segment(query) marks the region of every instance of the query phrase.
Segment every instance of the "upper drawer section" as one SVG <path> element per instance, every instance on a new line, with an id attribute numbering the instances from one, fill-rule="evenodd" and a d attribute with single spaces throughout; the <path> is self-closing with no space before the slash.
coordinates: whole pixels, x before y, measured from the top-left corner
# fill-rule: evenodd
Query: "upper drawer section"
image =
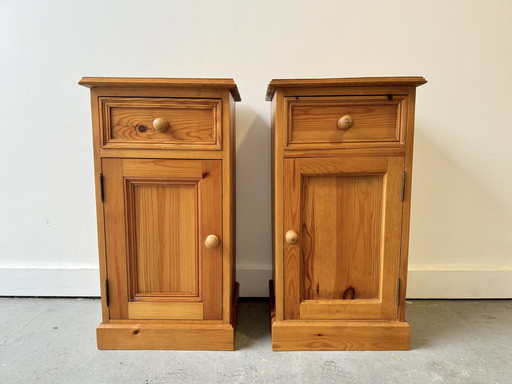
<path id="1" fill-rule="evenodd" d="M 287 117 L 288 134 L 286 148 L 291 149 L 368 147 L 372 146 L 379 147 L 383 146 L 390 147 L 402 146 L 404 142 L 404 126 L 406 96 L 397 95 L 392 96 L 345 96 L 311 97 L 285 97 L 285 102 L 288 110 Z"/>
<path id="2" fill-rule="evenodd" d="M 221 109 L 222 101 L 218 99 L 153 98 L 111 97 L 99 97 L 100 106 L 101 140 L 102 148 L 135 148 L 186 149 L 217 150 L 221 149 Z"/>

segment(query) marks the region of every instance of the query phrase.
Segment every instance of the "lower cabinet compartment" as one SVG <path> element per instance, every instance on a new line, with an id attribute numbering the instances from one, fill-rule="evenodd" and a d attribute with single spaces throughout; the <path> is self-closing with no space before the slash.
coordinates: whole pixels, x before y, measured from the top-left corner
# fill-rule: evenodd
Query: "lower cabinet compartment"
<path id="1" fill-rule="evenodd" d="M 273 282 L 270 281 L 270 293 L 272 341 L 272 350 L 277 351 L 317 351 L 340 350 L 408 350 L 410 343 L 410 327 L 407 322 L 394 320 L 361 320 L 357 321 L 343 320 L 276 320 L 274 290 Z"/>

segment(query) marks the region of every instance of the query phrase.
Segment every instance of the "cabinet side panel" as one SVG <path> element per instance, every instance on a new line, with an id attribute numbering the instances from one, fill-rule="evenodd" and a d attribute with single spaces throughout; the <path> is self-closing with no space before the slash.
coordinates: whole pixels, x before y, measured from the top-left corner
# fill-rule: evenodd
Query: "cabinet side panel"
<path id="1" fill-rule="evenodd" d="M 98 243 L 99 265 L 100 278 L 102 311 L 102 321 L 105 323 L 109 321 L 109 309 L 107 305 L 107 294 L 105 282 L 107 278 L 107 266 L 106 261 L 105 238 L 104 209 L 102 199 L 102 181 L 100 175 L 103 171 L 102 170 L 100 151 L 100 129 L 101 129 L 98 99 L 95 89 L 91 89 L 92 130 L 93 136 L 94 162 L 96 189 L 95 193 L 96 199 L 96 209 L 97 223 Z"/>
<path id="2" fill-rule="evenodd" d="M 284 101 L 281 90 L 276 90 L 272 103 L 273 127 L 273 195 L 273 252 L 274 256 L 273 265 L 273 282 L 275 305 L 275 315 L 277 320 L 283 320 L 285 311 L 284 306 L 284 285 L 283 240 L 283 201 L 284 197 L 283 186 L 283 154 L 286 132 L 285 126 L 286 122 Z"/>
<path id="3" fill-rule="evenodd" d="M 406 116 L 407 132 L 406 143 L 405 166 L 406 175 L 403 208 L 401 247 L 400 272 L 401 288 L 399 302 L 400 302 L 399 311 L 399 321 L 405 321 L 405 309 L 407 281 L 408 258 L 409 244 L 410 218 L 412 183 L 413 150 L 414 140 L 414 130 L 415 103 L 416 87 L 410 87 L 407 102 L 407 109 L 404 113 Z"/>
<path id="4" fill-rule="evenodd" d="M 110 304 L 110 319 L 124 319 L 128 318 L 128 311 L 127 304 L 129 300 L 127 278 L 127 250 L 125 218 L 123 167 L 123 160 L 119 159 L 103 159 L 102 163 L 103 169 L 105 194 L 104 198 L 105 228 L 107 263 L 107 268 Z"/>
<path id="5" fill-rule="evenodd" d="M 222 245 L 223 251 L 223 323 L 230 323 L 232 318 L 236 318 L 236 315 L 233 303 L 235 291 L 236 261 L 236 241 L 235 224 L 236 212 L 235 189 L 236 128 L 235 102 L 230 92 L 224 91 L 222 98 L 222 135 L 223 139 L 222 148 L 222 181 L 223 241 Z"/>

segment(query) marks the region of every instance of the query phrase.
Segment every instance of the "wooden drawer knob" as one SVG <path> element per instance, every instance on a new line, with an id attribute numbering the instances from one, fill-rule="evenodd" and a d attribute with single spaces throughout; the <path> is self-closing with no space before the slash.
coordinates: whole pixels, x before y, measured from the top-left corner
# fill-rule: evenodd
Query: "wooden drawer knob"
<path id="1" fill-rule="evenodd" d="M 164 119 L 160 118 L 157 118 L 153 120 L 153 126 L 155 130 L 162 133 L 167 131 L 169 127 L 169 123 Z"/>
<path id="2" fill-rule="evenodd" d="M 298 233 L 293 230 L 289 230 L 285 235 L 285 239 L 288 244 L 295 244 L 298 242 L 299 238 L 299 237 Z"/>
<path id="3" fill-rule="evenodd" d="M 338 121 L 338 127 L 341 129 L 346 130 L 350 128 L 354 125 L 354 121 L 352 117 L 349 115 L 343 115 Z"/>
<path id="4" fill-rule="evenodd" d="M 219 238 L 215 235 L 211 234 L 212 235 L 208 235 L 205 240 L 205 244 L 206 248 L 210 249 L 214 249 L 217 248 L 220 242 Z"/>

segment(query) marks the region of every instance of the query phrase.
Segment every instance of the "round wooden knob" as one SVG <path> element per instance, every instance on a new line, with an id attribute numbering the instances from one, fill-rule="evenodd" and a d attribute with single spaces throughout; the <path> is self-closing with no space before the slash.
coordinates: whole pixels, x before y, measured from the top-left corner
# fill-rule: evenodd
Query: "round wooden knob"
<path id="1" fill-rule="evenodd" d="M 354 121 L 352 117 L 349 115 L 343 115 L 338 121 L 338 127 L 341 129 L 346 130 L 350 128 L 354 125 Z"/>
<path id="2" fill-rule="evenodd" d="M 219 238 L 215 235 L 211 234 L 213 235 L 208 235 L 205 240 L 205 244 L 206 248 L 211 249 L 216 249 L 220 242 Z"/>
<path id="3" fill-rule="evenodd" d="M 299 238 L 299 237 L 298 233 L 293 230 L 289 230 L 285 235 L 285 239 L 288 244 L 295 244 L 298 242 Z"/>
<path id="4" fill-rule="evenodd" d="M 166 131 L 169 127 L 169 123 L 164 119 L 160 118 L 157 118 L 153 120 L 153 126 L 155 130 L 162 133 Z"/>

